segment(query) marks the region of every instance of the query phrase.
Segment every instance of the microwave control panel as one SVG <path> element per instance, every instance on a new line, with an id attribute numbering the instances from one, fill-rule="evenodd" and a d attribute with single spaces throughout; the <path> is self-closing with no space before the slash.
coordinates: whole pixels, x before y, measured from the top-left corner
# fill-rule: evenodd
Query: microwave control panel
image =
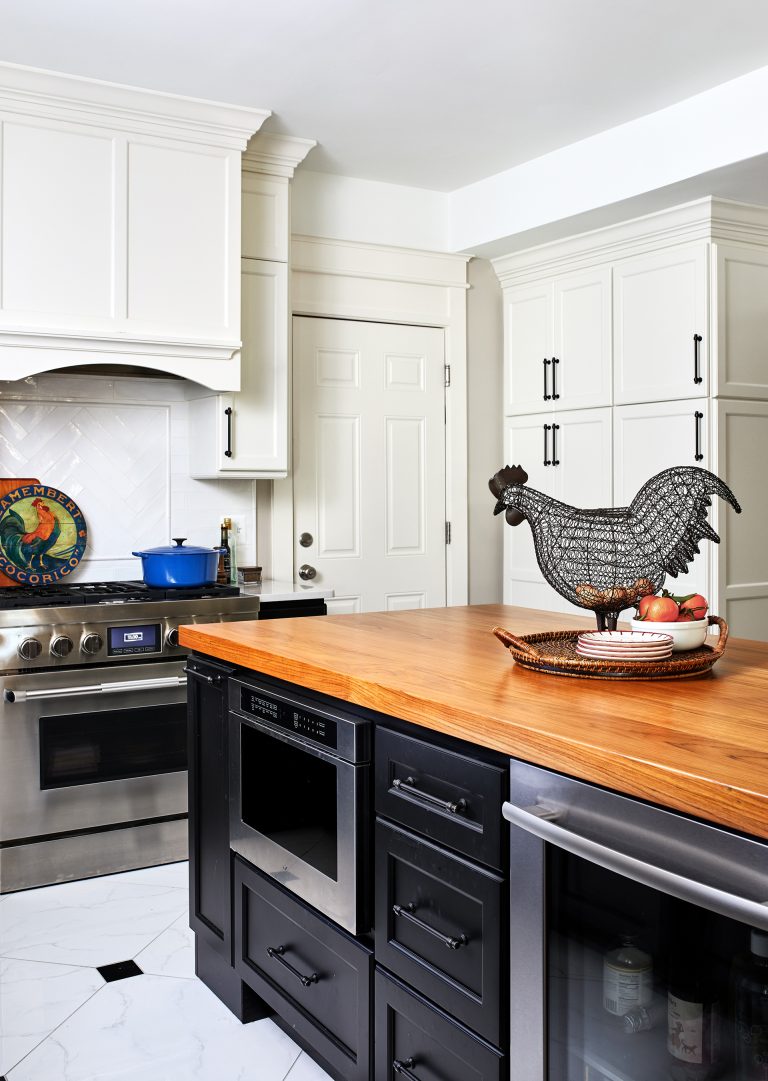
<path id="1" fill-rule="evenodd" d="M 243 712 L 263 719 L 280 728 L 319 744 L 335 749 L 337 748 L 337 722 L 333 719 L 312 711 L 270 698 L 248 687 L 241 687 L 240 706 Z"/>

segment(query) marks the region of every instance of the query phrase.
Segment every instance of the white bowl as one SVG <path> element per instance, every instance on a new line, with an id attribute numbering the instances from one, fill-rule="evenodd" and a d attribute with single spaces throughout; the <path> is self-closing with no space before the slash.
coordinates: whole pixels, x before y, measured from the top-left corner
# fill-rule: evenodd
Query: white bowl
<path id="1" fill-rule="evenodd" d="M 632 619 L 631 626 L 633 630 L 655 631 L 670 635 L 673 640 L 673 652 L 689 650 L 697 648 L 704 644 L 707 636 L 708 624 L 708 618 L 699 620 L 680 622 L 660 622 Z"/>

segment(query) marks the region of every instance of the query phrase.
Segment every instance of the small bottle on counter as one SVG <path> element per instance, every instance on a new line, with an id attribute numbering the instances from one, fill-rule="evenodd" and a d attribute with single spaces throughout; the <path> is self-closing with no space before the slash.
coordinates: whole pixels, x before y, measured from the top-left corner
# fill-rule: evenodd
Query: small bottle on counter
<path id="1" fill-rule="evenodd" d="M 736 983 L 734 999 L 735 1047 L 739 1081 L 768 1081 L 768 933 L 752 928 L 750 935 L 750 953 L 742 962 Z"/>
<path id="2" fill-rule="evenodd" d="M 217 573 L 217 584 L 229 584 L 231 573 L 231 565 L 229 535 L 229 527 L 227 524 L 230 520 L 226 518 L 221 522 L 220 543 L 219 547 L 223 550 L 220 552 Z"/>
<path id="3" fill-rule="evenodd" d="M 237 547 L 235 534 L 230 516 L 224 519 L 224 524 L 227 530 L 229 553 L 229 567 L 228 584 L 234 585 L 238 585 L 237 558 Z"/>
<path id="4" fill-rule="evenodd" d="M 609 1013 L 620 1018 L 636 1008 L 649 1006 L 652 1000 L 653 966 L 651 956 L 634 946 L 634 936 L 624 934 L 621 946 L 605 954 L 603 965 L 603 1007 Z"/>

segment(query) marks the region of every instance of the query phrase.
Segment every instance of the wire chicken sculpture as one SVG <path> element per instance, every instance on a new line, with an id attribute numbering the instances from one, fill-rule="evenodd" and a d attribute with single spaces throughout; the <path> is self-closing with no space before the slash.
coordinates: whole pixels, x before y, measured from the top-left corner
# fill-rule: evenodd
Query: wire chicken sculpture
<path id="1" fill-rule="evenodd" d="M 712 473 L 699 467 L 682 466 L 666 469 L 646 482 L 628 507 L 607 509 L 577 509 L 536 490 L 525 487 L 528 477 L 522 466 L 506 466 L 489 481 L 489 488 L 497 500 L 494 515 L 504 510 L 507 522 L 514 527 L 526 519 L 531 527 L 538 564 L 547 582 L 571 603 L 596 612 L 598 629 L 615 629 L 620 612 L 636 604 L 643 596 L 659 592 L 667 576 L 686 572 L 703 539 L 719 543 L 720 538 L 705 518 L 713 495 L 719 496 L 740 513 L 742 509 L 728 486 Z"/>

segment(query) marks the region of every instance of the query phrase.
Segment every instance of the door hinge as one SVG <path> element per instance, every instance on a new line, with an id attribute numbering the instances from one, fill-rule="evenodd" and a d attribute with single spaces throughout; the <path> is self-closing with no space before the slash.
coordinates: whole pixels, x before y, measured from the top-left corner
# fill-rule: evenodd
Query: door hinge
<path id="1" fill-rule="evenodd" d="M 445 523 L 445 544 L 447 545 L 451 544 L 451 524 L 448 520 Z"/>
<path id="2" fill-rule="evenodd" d="M 444 386 L 447 388 L 451 386 L 451 365 L 447 363 L 444 367 Z"/>

